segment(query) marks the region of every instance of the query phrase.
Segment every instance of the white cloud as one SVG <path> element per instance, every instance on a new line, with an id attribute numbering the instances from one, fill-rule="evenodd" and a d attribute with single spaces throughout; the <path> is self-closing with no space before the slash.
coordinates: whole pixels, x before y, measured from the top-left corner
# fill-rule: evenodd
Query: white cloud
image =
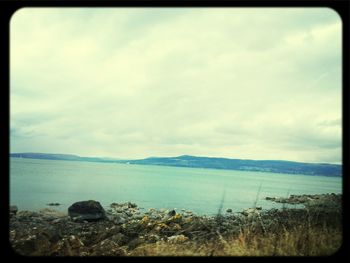
<path id="1" fill-rule="evenodd" d="M 195 9 L 34 9 L 18 10 L 11 22 L 11 151 L 59 152 L 93 156 L 99 155 L 126 158 L 140 158 L 150 156 L 171 156 L 183 154 L 258 159 L 280 159 L 317 162 L 341 162 L 341 121 L 341 88 L 341 20 L 331 9 L 290 8 L 282 9 Z"/>

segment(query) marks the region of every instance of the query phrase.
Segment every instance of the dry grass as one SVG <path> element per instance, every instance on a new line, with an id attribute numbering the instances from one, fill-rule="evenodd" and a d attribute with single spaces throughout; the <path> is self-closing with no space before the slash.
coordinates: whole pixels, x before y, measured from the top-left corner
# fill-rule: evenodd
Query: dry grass
<path id="1" fill-rule="evenodd" d="M 341 230 L 331 230 L 324 228 L 307 228 L 304 226 L 300 226 L 291 231 L 283 230 L 277 234 L 254 234 L 249 232 L 243 233 L 237 236 L 224 239 L 220 236 L 214 241 L 199 242 L 189 241 L 179 244 L 170 244 L 164 241 L 140 246 L 130 252 L 130 256 L 324 256 L 333 254 L 340 248 L 342 241 L 342 235 Z"/>

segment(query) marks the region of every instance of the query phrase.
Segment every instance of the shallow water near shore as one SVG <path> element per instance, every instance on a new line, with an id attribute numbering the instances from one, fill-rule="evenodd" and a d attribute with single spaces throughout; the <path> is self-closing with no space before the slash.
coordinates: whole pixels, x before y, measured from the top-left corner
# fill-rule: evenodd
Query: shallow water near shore
<path id="1" fill-rule="evenodd" d="M 113 202 L 120 203 L 130 201 L 145 209 L 153 208 L 180 209 L 190 210 L 196 213 L 212 215 L 218 212 L 222 199 L 222 212 L 229 208 L 236 212 L 255 205 L 260 206 L 264 209 L 279 208 L 284 204 L 263 200 L 267 196 L 273 196 L 286 197 L 291 194 L 309 194 L 342 193 L 342 177 L 333 177 L 317 176 L 224 170 L 173 167 L 146 165 L 132 165 L 112 163 L 101 163 L 15 158 L 10 158 L 10 204 L 17 205 L 20 210 L 37 210 L 47 207 L 47 203 L 60 203 L 60 206 L 54 206 L 55 209 L 66 212 L 68 207 L 75 202 L 85 200 L 97 200 L 106 208 Z M 290 207 L 301 207 L 296 205 L 284 205 Z"/>

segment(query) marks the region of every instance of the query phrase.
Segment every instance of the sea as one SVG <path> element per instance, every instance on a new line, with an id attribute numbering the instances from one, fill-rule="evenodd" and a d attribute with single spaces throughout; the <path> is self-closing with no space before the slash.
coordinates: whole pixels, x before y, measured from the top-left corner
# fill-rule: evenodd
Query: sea
<path id="1" fill-rule="evenodd" d="M 287 207 L 302 207 L 302 205 L 285 205 L 265 200 L 265 197 L 287 197 L 292 194 L 305 194 L 342 193 L 342 178 L 310 175 L 228 170 L 200 168 L 191 168 L 149 165 L 89 162 L 16 158 L 10 157 L 9 184 L 10 204 L 15 205 L 21 210 L 37 211 L 44 208 L 56 209 L 62 212 L 67 212 L 68 207 L 78 201 L 92 200 L 99 201 L 106 211 L 111 203 L 120 203 L 129 202 L 136 203 L 141 210 L 147 210 L 151 208 L 162 209 L 174 209 L 178 212 L 188 210 L 201 215 L 214 215 L 218 213 L 225 214 L 227 209 L 232 209 L 234 213 L 250 207 L 260 206 L 264 209 Z M 59 203 L 59 206 L 50 207 L 48 203 Z"/>

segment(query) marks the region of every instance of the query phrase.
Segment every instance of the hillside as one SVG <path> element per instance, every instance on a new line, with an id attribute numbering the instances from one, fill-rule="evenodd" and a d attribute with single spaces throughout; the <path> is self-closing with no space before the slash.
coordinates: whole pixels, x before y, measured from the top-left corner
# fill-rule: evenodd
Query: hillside
<path id="1" fill-rule="evenodd" d="M 183 167 L 202 168 L 221 169 L 266 172 L 280 173 L 299 174 L 312 175 L 335 176 L 342 176 L 342 165 L 322 163 L 305 163 L 288 161 L 274 160 L 256 160 L 234 159 L 225 158 L 203 157 L 184 155 L 176 157 L 152 157 L 144 159 L 132 160 L 124 160 L 108 158 L 90 157 L 81 157 L 76 155 L 62 154 L 27 153 L 12 153 L 9 157 L 45 159 L 58 160 L 81 161 L 97 162 L 116 163 L 138 164 L 147 165 L 157 165 Z"/>
<path id="2" fill-rule="evenodd" d="M 184 156 L 160 158 L 162 157 L 154 157 L 138 160 L 129 160 L 130 164 L 145 164 L 174 166 L 204 168 L 225 169 L 234 170 L 255 171 L 281 173 L 300 174 L 314 175 L 337 176 L 341 176 L 342 172 L 342 166 L 334 164 L 314 163 L 305 163 L 288 161 L 272 160 L 253 160 L 233 159 L 223 158 L 201 157 L 182 155 Z"/>

